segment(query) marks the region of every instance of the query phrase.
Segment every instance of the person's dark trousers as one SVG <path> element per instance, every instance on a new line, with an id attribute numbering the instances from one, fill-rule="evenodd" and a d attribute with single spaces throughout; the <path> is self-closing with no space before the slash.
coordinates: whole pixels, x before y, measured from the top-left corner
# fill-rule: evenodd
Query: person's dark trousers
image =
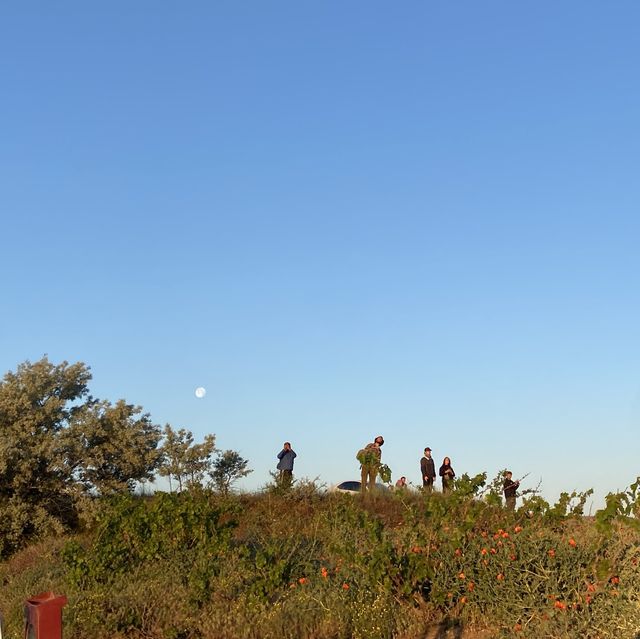
<path id="1" fill-rule="evenodd" d="M 292 470 L 281 470 L 279 480 L 280 478 L 280 484 L 284 487 L 290 487 L 292 483 Z"/>

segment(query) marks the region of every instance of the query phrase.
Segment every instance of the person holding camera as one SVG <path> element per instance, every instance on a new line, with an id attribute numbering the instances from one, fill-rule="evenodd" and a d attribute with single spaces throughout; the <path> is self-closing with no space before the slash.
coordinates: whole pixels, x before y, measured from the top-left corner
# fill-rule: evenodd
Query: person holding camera
<path id="1" fill-rule="evenodd" d="M 282 451 L 276 456 L 279 460 L 276 468 L 280 471 L 279 476 L 279 482 L 283 487 L 287 487 L 291 486 L 293 480 L 292 471 L 293 473 L 294 459 L 298 456 L 291 447 L 290 442 L 285 442 Z"/>

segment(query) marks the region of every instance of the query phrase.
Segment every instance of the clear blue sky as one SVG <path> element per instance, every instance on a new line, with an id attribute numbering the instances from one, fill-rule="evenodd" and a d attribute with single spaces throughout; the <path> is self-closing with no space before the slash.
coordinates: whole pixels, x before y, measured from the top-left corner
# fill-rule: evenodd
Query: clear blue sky
<path id="1" fill-rule="evenodd" d="M 157 423 L 217 435 L 219 447 L 238 449 L 255 471 L 240 485 L 250 490 L 266 483 L 284 439 L 299 453 L 295 473 L 330 484 L 359 475 L 355 452 L 379 433 L 386 437 L 383 458 L 395 472 L 418 484 L 421 450 L 429 444 L 438 463 L 448 454 L 458 474 L 511 468 L 554 501 L 561 490 L 595 488 L 597 501 L 640 475 L 640 320 L 639 113 L 640 6 L 636 3 L 390 2 L 14 2 L 0 6 L 0 122 L 2 320 L 0 347 L 2 372 L 47 354 L 53 362 L 81 360 L 93 368 L 93 395 L 141 404 Z M 193 396 L 197 385 L 208 388 L 204 400 Z"/>

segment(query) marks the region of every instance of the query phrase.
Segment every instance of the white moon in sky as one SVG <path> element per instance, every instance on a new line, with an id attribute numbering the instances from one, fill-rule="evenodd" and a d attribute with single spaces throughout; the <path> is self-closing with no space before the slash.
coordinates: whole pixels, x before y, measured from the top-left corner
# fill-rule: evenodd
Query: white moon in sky
<path id="1" fill-rule="evenodd" d="M 197 387 L 195 391 L 195 396 L 200 399 L 204 397 L 206 394 L 206 389 L 203 387 Z"/>

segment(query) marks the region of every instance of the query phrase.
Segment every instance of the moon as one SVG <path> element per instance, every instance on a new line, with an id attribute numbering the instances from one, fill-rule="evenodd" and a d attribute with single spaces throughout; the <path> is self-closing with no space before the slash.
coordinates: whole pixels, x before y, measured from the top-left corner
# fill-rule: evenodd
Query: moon
<path id="1" fill-rule="evenodd" d="M 199 387 L 195 389 L 195 396 L 199 399 L 204 398 L 206 394 L 206 389 L 203 387 Z"/>

